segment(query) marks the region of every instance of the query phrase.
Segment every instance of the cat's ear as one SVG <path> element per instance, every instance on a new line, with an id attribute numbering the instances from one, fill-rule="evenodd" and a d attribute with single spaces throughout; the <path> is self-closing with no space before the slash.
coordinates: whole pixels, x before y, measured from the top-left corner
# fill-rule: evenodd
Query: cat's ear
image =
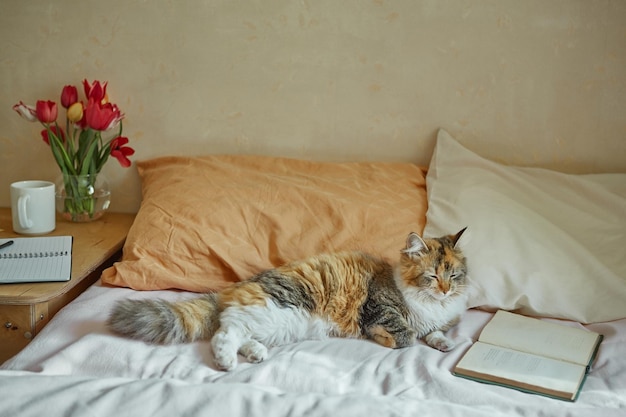
<path id="1" fill-rule="evenodd" d="M 456 248 L 456 244 L 467 228 L 466 226 L 465 228 L 461 229 L 456 235 L 452 236 L 452 239 L 454 247 Z"/>
<path id="2" fill-rule="evenodd" d="M 411 232 L 407 238 L 406 244 L 406 248 L 402 250 L 403 253 L 412 254 L 417 254 L 421 252 L 427 252 L 428 248 L 425 243 L 423 239 L 415 232 Z"/>

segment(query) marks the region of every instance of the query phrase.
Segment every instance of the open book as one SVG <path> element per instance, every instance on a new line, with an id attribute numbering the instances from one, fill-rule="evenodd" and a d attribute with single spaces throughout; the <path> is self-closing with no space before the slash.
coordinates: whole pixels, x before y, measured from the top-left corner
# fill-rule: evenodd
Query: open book
<path id="1" fill-rule="evenodd" d="M 478 340 L 465 354 L 453 370 L 454 375 L 475 380 L 504 386 L 524 391 L 575 402 L 603 338 L 600 334 L 578 328 L 569 327 L 504 311 L 498 311 L 482 331 Z"/>

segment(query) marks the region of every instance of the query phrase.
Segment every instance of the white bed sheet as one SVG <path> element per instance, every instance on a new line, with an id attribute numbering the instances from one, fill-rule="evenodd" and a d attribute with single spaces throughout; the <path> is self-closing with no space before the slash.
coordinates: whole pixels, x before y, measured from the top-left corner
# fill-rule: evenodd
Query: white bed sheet
<path id="1" fill-rule="evenodd" d="M 458 378 L 451 374 L 451 370 L 493 314 L 471 309 L 450 333 L 459 345 L 450 353 L 441 353 L 421 343 L 411 348 L 391 350 L 368 341 L 340 339 L 309 341 L 270 349 L 269 359 L 260 364 L 249 364 L 242 360 L 238 368 L 229 374 L 214 369 L 209 342 L 170 346 L 153 346 L 115 336 L 106 329 L 104 322 L 115 299 L 157 297 L 179 299 L 194 295 L 180 292 L 137 292 L 128 289 L 105 287 L 98 282 L 57 314 L 27 348 L 0 367 L 0 416 L 123 416 L 242 415 L 249 416 L 326 415 L 419 416 L 626 416 L 626 320 L 584 326 L 606 335 L 597 358 L 577 401 L 570 403 Z"/>

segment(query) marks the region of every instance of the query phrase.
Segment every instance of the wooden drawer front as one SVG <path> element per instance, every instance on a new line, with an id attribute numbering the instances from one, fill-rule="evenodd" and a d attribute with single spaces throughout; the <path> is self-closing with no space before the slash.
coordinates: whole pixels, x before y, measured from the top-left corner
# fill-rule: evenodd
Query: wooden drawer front
<path id="1" fill-rule="evenodd" d="M 0 305 L 0 363 L 17 353 L 29 343 L 35 335 L 48 321 L 47 303 L 42 303 L 33 305 Z"/>

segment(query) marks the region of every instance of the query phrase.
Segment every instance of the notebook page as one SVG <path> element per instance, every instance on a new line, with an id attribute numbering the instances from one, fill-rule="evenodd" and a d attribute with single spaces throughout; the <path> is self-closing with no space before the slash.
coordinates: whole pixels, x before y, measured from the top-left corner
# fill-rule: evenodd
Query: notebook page
<path id="1" fill-rule="evenodd" d="M 38 282 L 53 281 L 66 281 L 70 279 L 71 269 L 72 236 L 50 236 L 48 237 L 40 237 L 0 239 L 0 244 L 10 240 L 14 241 L 13 245 L 0 249 L 0 283 Z"/>

